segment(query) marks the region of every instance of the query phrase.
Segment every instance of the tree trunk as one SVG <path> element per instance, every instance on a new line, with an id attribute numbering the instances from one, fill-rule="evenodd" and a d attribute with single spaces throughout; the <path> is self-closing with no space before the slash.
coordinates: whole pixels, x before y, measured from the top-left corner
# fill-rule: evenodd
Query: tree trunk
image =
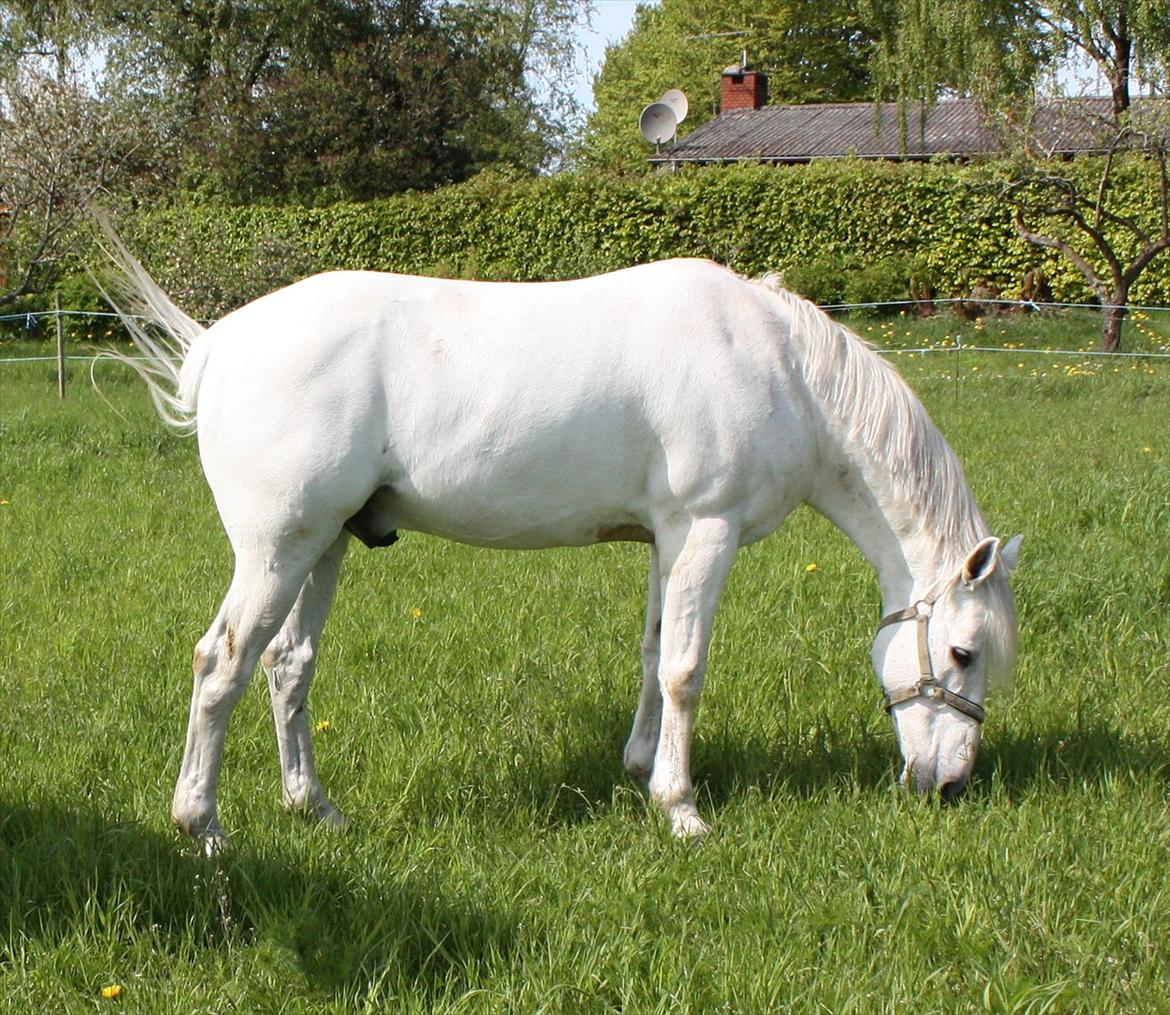
<path id="1" fill-rule="evenodd" d="M 1127 294 L 1119 294 L 1115 293 L 1111 301 L 1113 305 L 1106 306 L 1103 311 L 1103 319 L 1101 333 L 1100 347 L 1102 352 L 1115 352 L 1120 351 L 1122 327 L 1127 312 L 1126 303 Z"/>

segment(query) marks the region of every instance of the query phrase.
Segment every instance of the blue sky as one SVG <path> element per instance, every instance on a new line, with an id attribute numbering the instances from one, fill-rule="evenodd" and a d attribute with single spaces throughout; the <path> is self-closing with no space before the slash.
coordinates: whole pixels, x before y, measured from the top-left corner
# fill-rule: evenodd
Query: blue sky
<path id="1" fill-rule="evenodd" d="M 585 65 L 576 76 L 575 95 L 585 111 L 593 111 L 592 80 L 603 62 L 606 45 L 621 40 L 632 27 L 638 0 L 594 0 L 596 12 L 591 30 L 581 29 L 580 39 L 586 51 Z M 1108 94 L 1105 84 L 1094 67 L 1085 65 L 1083 61 L 1079 65 L 1074 63 L 1062 71 L 1060 81 L 1067 94 Z M 643 4 L 656 5 L 660 0 L 640 0 Z"/>
<path id="2" fill-rule="evenodd" d="M 637 5 L 636 0 L 595 0 L 596 11 L 591 31 L 581 30 L 580 39 L 586 50 L 586 67 L 578 74 L 575 93 L 583 108 L 590 112 L 594 108 L 592 96 L 592 81 L 603 61 L 606 45 L 620 40 L 631 30 Z M 658 0 L 648 0 L 652 5 Z"/>

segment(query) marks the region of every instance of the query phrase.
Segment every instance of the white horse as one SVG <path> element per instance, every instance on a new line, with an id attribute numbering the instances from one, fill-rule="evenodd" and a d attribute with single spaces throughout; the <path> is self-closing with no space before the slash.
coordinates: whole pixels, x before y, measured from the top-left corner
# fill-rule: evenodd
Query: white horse
<path id="1" fill-rule="evenodd" d="M 771 280 L 747 281 L 708 261 L 670 260 L 576 281 L 531 284 L 466 282 L 365 272 L 322 273 L 254 301 L 204 329 L 175 306 L 111 233 L 122 277 L 116 302 L 147 363 L 138 361 L 162 417 L 174 427 L 195 429 L 205 474 L 235 555 L 235 572 L 218 614 L 196 649 L 188 734 L 171 813 L 178 827 L 214 847 L 222 840 L 215 793 L 228 718 L 258 661 L 268 673 L 287 807 L 340 823 L 315 774 L 306 702 L 319 641 L 351 533 L 370 546 L 388 545 L 405 528 L 485 547 L 529 549 L 631 539 L 649 546 L 648 600 L 642 646 L 643 683 L 623 762 L 682 837 L 704 833 L 689 774 L 691 738 L 716 607 L 737 549 L 770 534 L 800 502 L 811 504 L 850 536 L 878 573 L 886 613 L 871 650 L 904 759 L 903 780 L 951 799 L 962 789 L 974 766 L 988 678 L 1012 668 L 1017 627 L 1006 575 L 1015 563 L 1019 537 L 1004 546 L 989 534 L 954 455 L 900 376 L 856 336 Z"/>

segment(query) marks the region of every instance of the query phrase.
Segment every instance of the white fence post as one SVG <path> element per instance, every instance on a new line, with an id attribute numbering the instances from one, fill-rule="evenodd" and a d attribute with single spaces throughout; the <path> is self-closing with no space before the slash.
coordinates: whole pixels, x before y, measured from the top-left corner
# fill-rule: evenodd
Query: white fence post
<path id="1" fill-rule="evenodd" d="M 64 337 L 61 299 L 59 291 L 55 293 L 55 310 L 58 380 L 58 394 L 60 399 L 65 399 L 66 371 L 66 364 L 64 348 Z"/>

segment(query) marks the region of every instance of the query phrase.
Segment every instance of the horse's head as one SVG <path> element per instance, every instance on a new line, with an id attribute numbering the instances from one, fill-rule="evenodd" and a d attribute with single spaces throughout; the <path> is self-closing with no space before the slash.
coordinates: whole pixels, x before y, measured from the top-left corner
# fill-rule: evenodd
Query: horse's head
<path id="1" fill-rule="evenodd" d="M 972 772 L 980 739 L 983 703 L 989 682 L 1008 679 L 1015 661 L 1016 630 L 1014 606 L 1007 578 L 1016 561 L 1022 537 L 1016 536 L 1004 546 L 992 536 L 977 544 L 955 575 L 947 577 L 931 594 L 882 620 L 871 652 L 884 692 L 884 705 L 893 720 L 904 763 L 902 781 L 923 793 L 937 786 L 943 799 L 950 802 L 960 794 Z"/>

